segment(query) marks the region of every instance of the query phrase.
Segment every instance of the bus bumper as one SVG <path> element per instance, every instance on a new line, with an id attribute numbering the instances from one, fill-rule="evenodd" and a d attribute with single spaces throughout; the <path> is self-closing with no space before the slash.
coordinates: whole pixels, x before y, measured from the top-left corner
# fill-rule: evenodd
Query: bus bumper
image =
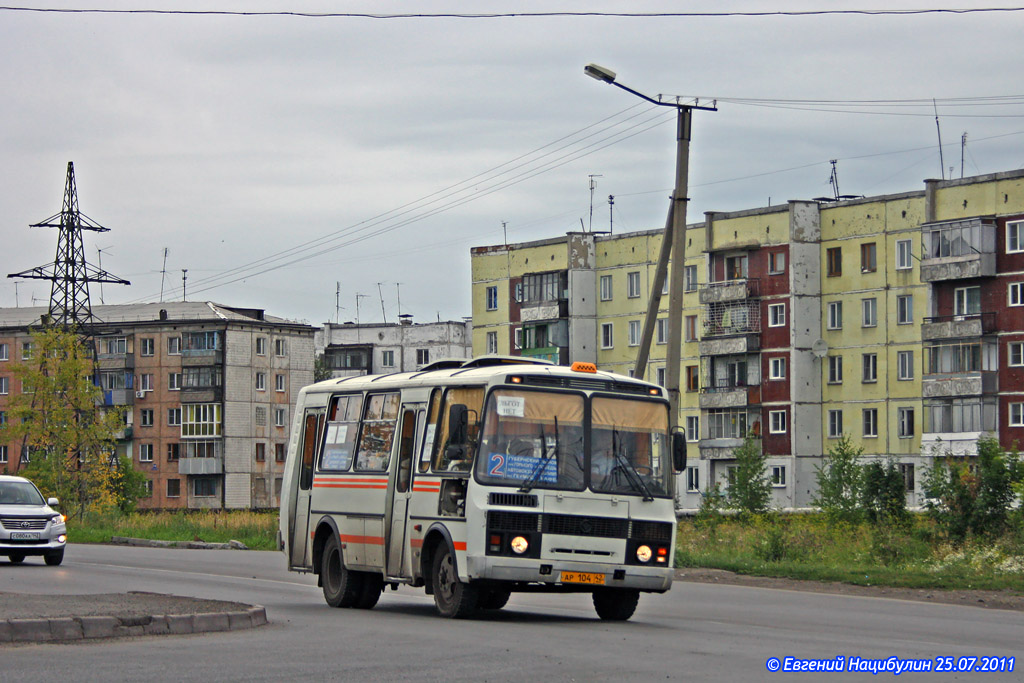
<path id="1" fill-rule="evenodd" d="M 557 561 L 547 562 L 541 560 L 491 556 L 469 556 L 466 561 L 470 580 L 506 581 L 519 583 L 563 585 L 636 589 L 643 591 L 663 592 L 671 588 L 674 572 L 673 568 Z M 604 576 L 604 583 L 584 584 L 573 582 L 562 582 L 562 572 Z"/>

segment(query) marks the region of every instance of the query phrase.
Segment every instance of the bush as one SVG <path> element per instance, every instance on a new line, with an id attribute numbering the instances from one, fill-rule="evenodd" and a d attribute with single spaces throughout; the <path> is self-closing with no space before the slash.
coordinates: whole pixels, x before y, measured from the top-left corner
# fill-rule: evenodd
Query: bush
<path id="1" fill-rule="evenodd" d="M 768 511 L 771 498 L 771 483 L 766 473 L 767 457 L 752 435 L 748 434 L 742 445 L 734 451 L 736 466 L 730 472 L 730 481 L 726 496 L 729 507 L 738 510 L 743 516 L 761 514 Z"/>
<path id="2" fill-rule="evenodd" d="M 876 524 L 888 524 L 905 525 L 908 519 L 906 507 L 905 484 L 903 476 L 894 460 L 889 458 L 884 465 L 880 462 L 872 462 L 865 465 L 862 470 L 861 491 L 862 507 L 869 521 Z"/>
<path id="3" fill-rule="evenodd" d="M 829 450 L 820 465 L 815 465 L 818 489 L 818 493 L 812 502 L 821 509 L 830 523 L 844 522 L 857 523 L 861 517 L 863 467 L 859 461 L 864 448 L 854 446 L 848 435 L 843 435 Z"/>

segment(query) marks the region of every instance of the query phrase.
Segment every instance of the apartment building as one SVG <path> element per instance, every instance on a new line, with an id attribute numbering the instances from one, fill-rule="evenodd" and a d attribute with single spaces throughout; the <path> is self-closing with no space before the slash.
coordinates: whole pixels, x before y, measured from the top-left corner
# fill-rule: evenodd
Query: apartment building
<path id="1" fill-rule="evenodd" d="M 683 339 L 679 423 L 692 443 L 690 465 L 679 481 L 678 507 L 693 511 L 711 481 L 727 486 L 733 451 L 751 433 L 767 456 L 776 507 L 807 507 L 816 494 L 816 464 L 841 435 L 849 435 L 869 458 L 896 458 L 905 476 L 909 505 L 919 505 L 922 469 L 937 450 L 972 455 L 981 434 L 995 433 L 1006 448 L 1024 440 L 1024 170 L 953 180 L 926 180 L 923 190 L 837 202 L 803 201 L 728 213 L 708 212 L 703 222 L 687 225 L 683 303 Z M 543 357 L 565 365 L 577 360 L 595 361 L 602 369 L 632 374 L 663 232 L 655 230 L 617 235 L 578 233 L 534 242 L 473 248 L 473 353 L 491 352 Z M 668 296 L 662 297 L 645 379 L 664 384 Z"/>
<path id="2" fill-rule="evenodd" d="M 128 407 L 125 430 L 119 435 L 118 452 L 130 455 L 135 467 L 146 474 L 150 495 L 138 504 L 142 509 L 271 508 L 279 504 L 282 474 L 298 390 L 313 381 L 313 327 L 266 315 L 262 309 L 236 308 L 210 302 L 170 302 L 155 304 L 94 306 L 97 383 L 103 390 L 103 405 Z M 39 324 L 46 308 L 0 308 L 0 413 L 15 390 L 9 365 L 23 360 L 30 351 L 30 329 Z M 0 471 L 15 472 L 21 452 L 20 444 L 0 445 Z"/>
<path id="3" fill-rule="evenodd" d="M 441 321 L 429 323 L 414 324 L 410 316 L 403 316 L 401 323 L 341 324 L 325 323 L 315 334 L 315 349 L 318 356 L 322 354 L 326 368 L 334 377 L 414 371 L 434 361 L 449 358 L 469 358 L 471 350 L 470 333 L 471 325 L 464 321 Z"/>

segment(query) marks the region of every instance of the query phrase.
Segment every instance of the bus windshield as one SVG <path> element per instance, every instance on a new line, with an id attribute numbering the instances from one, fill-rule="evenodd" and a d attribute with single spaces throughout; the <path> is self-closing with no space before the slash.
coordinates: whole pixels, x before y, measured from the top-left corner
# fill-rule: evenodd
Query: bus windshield
<path id="1" fill-rule="evenodd" d="M 518 486 L 524 492 L 534 488 L 582 490 L 588 485 L 593 491 L 641 496 L 647 498 L 669 495 L 671 470 L 668 464 L 668 409 L 663 402 L 596 396 L 587 403 L 582 395 L 501 388 L 491 393 L 485 410 L 484 425 L 476 467 L 477 479 L 483 483 Z M 585 434 L 585 415 L 590 410 L 590 434 Z"/>

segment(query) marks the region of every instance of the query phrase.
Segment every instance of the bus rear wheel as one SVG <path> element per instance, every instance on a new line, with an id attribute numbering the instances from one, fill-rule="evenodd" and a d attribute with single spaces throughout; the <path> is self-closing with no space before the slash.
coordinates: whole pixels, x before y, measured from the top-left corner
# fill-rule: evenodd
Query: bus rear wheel
<path id="1" fill-rule="evenodd" d="M 630 589 L 604 589 L 593 592 L 593 603 L 598 616 L 603 620 L 624 621 L 629 619 L 634 614 L 639 598 L 639 591 Z"/>
<path id="2" fill-rule="evenodd" d="M 432 572 L 433 584 L 433 594 L 436 607 L 441 615 L 448 618 L 464 618 L 472 614 L 478 606 L 479 591 L 476 586 L 459 581 L 453 556 L 446 544 L 442 544 L 437 550 L 434 557 Z"/>
<path id="3" fill-rule="evenodd" d="M 363 582 L 360 574 L 346 570 L 343 563 L 340 543 L 336 535 L 332 535 L 324 547 L 321 564 L 321 580 L 324 598 L 328 605 L 338 608 L 354 606 L 362 594 Z"/>

